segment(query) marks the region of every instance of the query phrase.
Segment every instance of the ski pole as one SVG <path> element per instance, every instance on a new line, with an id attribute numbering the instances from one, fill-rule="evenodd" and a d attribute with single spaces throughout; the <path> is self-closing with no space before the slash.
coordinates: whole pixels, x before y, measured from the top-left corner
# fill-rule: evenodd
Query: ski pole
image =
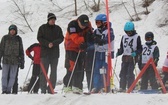
<path id="1" fill-rule="evenodd" d="M 133 57 L 133 61 L 134 65 L 135 76 L 137 77 L 137 75 L 136 64 L 135 57 Z M 140 85 L 138 81 L 138 87 L 140 90 Z M 134 52 L 133 48 L 131 46 L 132 52 Z"/>
<path id="2" fill-rule="evenodd" d="M 67 86 L 68 88 L 72 79 L 72 77 L 74 73 L 78 59 L 81 52 L 81 51 L 80 49 L 76 58 L 74 66 L 71 74 L 68 82 Z M 64 96 L 65 98 L 65 93 Z"/>
<path id="3" fill-rule="evenodd" d="M 24 83 L 25 83 L 28 77 L 31 67 L 33 63 L 33 62 L 32 60 L 28 70 Z"/>
<path id="4" fill-rule="evenodd" d="M 95 61 L 96 49 L 94 49 L 93 61 L 91 62 L 93 62 L 92 65 L 91 75 L 90 79 L 89 92 L 90 94 L 92 86 L 93 74 Z"/>
<path id="5" fill-rule="evenodd" d="M 35 86 L 38 80 L 39 80 L 39 75 L 36 79 L 36 80 L 28 93 L 29 95 L 31 93 Z"/>
<path id="6" fill-rule="evenodd" d="M 45 76 L 46 80 L 47 81 L 52 94 L 54 94 L 54 90 L 52 86 L 52 84 L 50 80 L 51 79 L 49 79 L 44 66 L 42 62 L 40 62 L 40 66 L 44 76 Z"/>
<path id="7" fill-rule="evenodd" d="M 115 75 L 119 83 L 119 79 L 115 71 L 116 70 L 117 60 L 118 57 L 116 57 L 115 64 L 113 70 L 113 74 L 110 80 L 111 86 L 112 88 L 112 92 L 113 90 L 114 85 L 115 87 L 114 82 L 114 75 Z"/>
<path id="8" fill-rule="evenodd" d="M 29 74 L 31 67 L 33 63 L 33 62 L 32 60 L 28 70 L 25 80 L 22 87 L 21 92 L 22 93 L 24 85 L 25 84 Z"/>

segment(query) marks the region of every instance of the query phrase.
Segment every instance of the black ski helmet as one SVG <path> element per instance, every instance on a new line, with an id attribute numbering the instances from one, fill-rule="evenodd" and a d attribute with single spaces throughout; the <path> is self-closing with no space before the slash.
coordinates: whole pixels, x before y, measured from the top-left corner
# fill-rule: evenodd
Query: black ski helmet
<path id="1" fill-rule="evenodd" d="M 151 32 L 147 32 L 145 35 L 145 39 L 151 38 L 153 41 L 154 37 L 154 34 Z"/>

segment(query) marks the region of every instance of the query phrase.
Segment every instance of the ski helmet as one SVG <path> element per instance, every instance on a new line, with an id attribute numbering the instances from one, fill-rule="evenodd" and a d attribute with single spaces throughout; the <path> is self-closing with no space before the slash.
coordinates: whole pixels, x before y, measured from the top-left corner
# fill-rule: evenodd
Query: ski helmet
<path id="1" fill-rule="evenodd" d="M 147 32 L 145 35 L 145 39 L 150 39 L 150 37 L 152 41 L 154 38 L 154 34 L 151 32 Z"/>
<path id="2" fill-rule="evenodd" d="M 105 14 L 100 14 L 96 16 L 95 21 L 99 21 L 106 22 L 107 20 L 107 18 Z"/>
<path id="3" fill-rule="evenodd" d="M 126 23 L 124 27 L 124 31 L 134 31 L 134 23 L 132 22 L 126 22 Z"/>

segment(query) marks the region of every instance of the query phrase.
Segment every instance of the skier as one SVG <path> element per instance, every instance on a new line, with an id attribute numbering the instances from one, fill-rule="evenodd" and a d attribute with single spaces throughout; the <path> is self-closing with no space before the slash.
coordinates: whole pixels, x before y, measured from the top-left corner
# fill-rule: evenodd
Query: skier
<path id="1" fill-rule="evenodd" d="M 28 92 L 32 93 L 32 91 L 29 90 L 31 90 L 33 85 L 34 85 L 33 91 L 33 93 L 37 94 L 38 92 L 39 87 L 39 83 L 40 69 L 40 49 L 41 51 L 40 44 L 39 43 L 35 43 L 33 44 L 26 49 L 26 54 L 33 62 L 33 69 L 31 78 L 30 83 L 28 87 Z M 34 52 L 34 56 L 31 55 L 32 52 Z"/>
<path id="2" fill-rule="evenodd" d="M 0 48 L 0 62 L 2 57 L 3 58 L 2 75 L 2 94 L 10 94 L 11 92 L 11 90 L 14 84 L 17 73 L 18 66 L 22 69 L 24 69 L 24 54 L 22 40 L 20 36 L 18 35 L 17 34 L 17 26 L 15 25 L 10 25 L 9 28 L 9 32 L 8 34 L 3 36 L 1 41 Z M 1 61 L 0 63 L 1 65 Z"/>
<path id="3" fill-rule="evenodd" d="M 123 54 L 122 59 L 121 70 L 119 75 L 120 79 L 120 87 L 119 92 L 125 92 L 126 90 L 126 85 L 128 89 L 129 88 L 133 82 L 135 78 L 134 71 L 134 66 L 137 61 L 138 55 L 140 55 L 142 51 L 141 39 L 139 35 L 137 34 L 135 29 L 134 27 L 134 23 L 129 21 L 128 23 L 127 21 L 124 27 L 124 30 L 126 34 L 122 36 L 121 42 L 120 45 L 120 49 L 119 47 L 117 54 L 116 52 L 116 57 L 122 54 Z"/>
<path id="4" fill-rule="evenodd" d="M 144 45 L 142 46 L 143 50 L 141 56 L 140 55 L 141 70 L 144 67 L 150 58 L 153 58 L 154 60 L 155 65 L 157 66 L 157 62 L 159 61 L 159 49 L 156 44 L 158 43 L 155 41 L 154 40 L 154 34 L 151 32 L 147 32 L 145 35 L 145 39 L 146 41 Z M 152 65 L 149 65 L 149 66 L 142 76 L 141 81 L 141 88 L 139 89 L 143 90 L 147 90 L 148 88 L 148 80 L 150 80 L 150 84 L 153 90 L 154 89 L 158 89 L 158 85 L 155 77 L 155 73 Z"/>
<path id="5" fill-rule="evenodd" d="M 72 20 L 68 25 L 67 31 L 65 37 L 65 48 L 66 52 L 65 59 L 65 67 L 67 71 L 66 75 L 65 75 L 63 80 L 64 84 L 64 92 L 73 91 L 73 93 L 82 93 L 83 91 L 83 84 L 82 84 L 84 76 L 84 60 L 85 54 L 84 50 L 86 50 L 87 46 L 86 37 L 88 34 L 88 33 L 92 32 L 92 27 L 90 23 L 88 15 L 82 14 L 76 20 Z M 74 72 L 71 80 L 71 76 L 72 70 L 74 70 Z M 75 65 L 76 62 L 76 67 Z"/>
<path id="6" fill-rule="evenodd" d="M 163 79 L 163 84 L 166 85 L 166 81 L 168 81 L 168 51 L 167 53 L 166 60 L 165 58 L 164 64 L 162 68 L 163 74 L 164 74 Z M 168 90 L 168 87 L 165 88 Z"/>
<path id="7" fill-rule="evenodd" d="M 96 52 L 95 59 L 94 71 L 93 78 L 93 88 L 91 92 L 92 93 L 97 93 L 101 91 L 104 91 L 104 87 L 103 83 L 105 84 L 107 84 L 103 82 L 103 76 L 101 75 L 104 74 L 104 76 L 107 69 L 106 57 L 106 53 L 108 50 L 108 35 L 107 22 L 107 18 L 105 14 L 100 14 L 96 16 L 95 21 L 97 28 L 94 32 L 94 36 L 95 48 Z M 114 29 L 110 28 L 110 36 L 112 51 L 112 57 L 114 53 L 114 35 L 113 30 Z M 104 69 L 103 73 L 101 74 L 101 69 Z M 110 89 L 108 86 L 108 90 Z M 106 77 L 105 79 L 107 79 Z M 110 26 L 111 28 L 111 25 Z"/>

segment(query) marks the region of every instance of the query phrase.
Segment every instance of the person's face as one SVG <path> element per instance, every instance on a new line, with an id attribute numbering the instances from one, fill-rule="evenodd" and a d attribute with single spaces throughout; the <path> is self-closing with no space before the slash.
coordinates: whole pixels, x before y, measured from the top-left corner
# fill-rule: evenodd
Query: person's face
<path id="1" fill-rule="evenodd" d="M 96 26 L 99 27 L 103 25 L 102 21 L 95 21 Z"/>
<path id="2" fill-rule="evenodd" d="M 87 26 L 83 26 L 78 19 L 78 24 L 81 29 L 85 29 L 86 27 Z"/>
<path id="3" fill-rule="evenodd" d="M 55 25 L 55 21 L 56 21 L 54 18 L 49 20 L 49 25 Z"/>
<path id="4" fill-rule="evenodd" d="M 131 31 L 125 31 L 125 33 L 129 36 L 130 36 L 134 33 Z"/>
<path id="5" fill-rule="evenodd" d="M 13 29 L 12 30 L 11 29 L 9 33 L 11 34 L 9 35 L 15 35 L 16 33 L 17 32 Z"/>

